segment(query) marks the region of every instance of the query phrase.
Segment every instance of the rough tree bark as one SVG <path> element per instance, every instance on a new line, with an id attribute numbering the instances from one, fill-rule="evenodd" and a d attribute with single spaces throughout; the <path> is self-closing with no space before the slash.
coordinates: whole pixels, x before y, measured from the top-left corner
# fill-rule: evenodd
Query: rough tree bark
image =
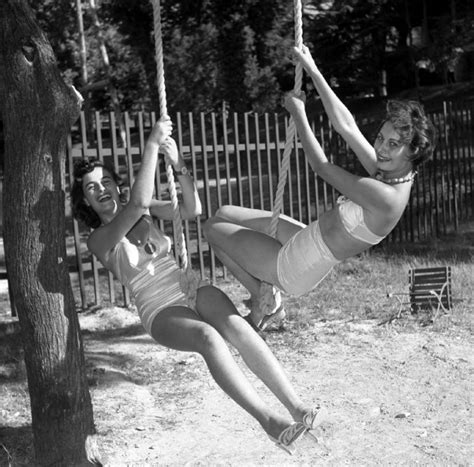
<path id="1" fill-rule="evenodd" d="M 66 261 L 65 235 L 64 188 L 65 145 L 71 124 L 77 119 L 79 112 L 79 100 L 73 89 L 65 84 L 58 71 L 51 46 L 36 24 L 33 14 L 25 0 L 1 0 L 0 5 L 0 108 L 4 124 L 5 146 L 4 217 L 4 243 L 12 294 L 17 308 L 23 343 L 31 404 L 34 444 L 37 464 L 52 466 L 90 465 L 88 458 L 92 458 L 90 447 L 94 432 L 92 406 L 85 373 L 83 346 Z"/>

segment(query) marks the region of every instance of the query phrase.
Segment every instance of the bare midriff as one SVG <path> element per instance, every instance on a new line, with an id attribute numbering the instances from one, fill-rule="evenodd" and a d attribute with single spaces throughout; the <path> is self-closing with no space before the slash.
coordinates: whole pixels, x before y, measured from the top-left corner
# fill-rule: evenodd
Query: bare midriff
<path id="1" fill-rule="evenodd" d="M 358 254 L 371 247 L 372 245 L 366 242 L 354 238 L 345 228 L 340 218 L 339 210 L 336 208 L 322 214 L 319 218 L 319 224 L 322 237 L 327 246 L 338 260 L 343 260 Z"/>

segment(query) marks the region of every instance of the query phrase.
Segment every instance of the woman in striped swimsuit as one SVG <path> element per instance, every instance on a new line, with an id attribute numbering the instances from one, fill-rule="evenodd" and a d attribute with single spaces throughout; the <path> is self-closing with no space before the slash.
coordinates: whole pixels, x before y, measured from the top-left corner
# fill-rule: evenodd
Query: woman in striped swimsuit
<path id="1" fill-rule="evenodd" d="M 129 201 L 124 204 L 120 192 L 120 179 L 114 171 L 98 161 L 80 161 L 75 166 L 71 197 L 73 213 L 77 219 L 94 229 L 87 240 L 88 249 L 130 290 L 145 330 L 160 344 L 176 350 L 197 352 L 203 357 L 215 381 L 229 396 L 257 420 L 268 435 L 278 446 L 289 452 L 293 452 L 295 441 L 322 421 L 319 406 L 311 409 L 300 400 L 281 366 L 266 344 L 241 317 L 233 304 L 223 292 L 211 285 L 201 285 L 192 280 L 180 269 L 171 253 L 171 240 L 153 224 L 152 217 L 167 220 L 173 219 L 172 202 L 153 199 L 155 174 L 159 150 L 165 153 L 175 169 L 181 186 L 183 198 L 180 208 L 182 219 L 191 219 L 201 213 L 201 205 L 195 185 L 173 140 L 169 138 L 172 128 L 170 120 L 165 117 L 155 124 L 146 144 L 140 168 L 132 188 Z M 261 379 L 289 411 L 292 420 L 277 413 L 265 404 L 236 363 L 225 342 L 231 343 L 239 352 L 247 366 Z"/>

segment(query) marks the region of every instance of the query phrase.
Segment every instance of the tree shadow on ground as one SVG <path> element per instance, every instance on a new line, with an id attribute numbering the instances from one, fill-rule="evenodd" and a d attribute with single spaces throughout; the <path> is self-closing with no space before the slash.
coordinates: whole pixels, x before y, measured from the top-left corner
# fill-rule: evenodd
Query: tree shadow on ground
<path id="1" fill-rule="evenodd" d="M 16 427 L 10 426 L 4 426 L 0 425 L 0 466 L 31 466 L 33 461 L 32 456 L 34 451 L 33 442 L 33 434 L 31 425 L 20 426 Z"/>
<path id="2" fill-rule="evenodd" d="M 141 344 L 158 345 L 146 332 L 141 324 L 132 324 L 124 327 L 109 329 L 87 330 L 83 330 L 82 334 L 86 340 L 92 341 L 96 340 L 97 341 L 106 342 L 109 344 L 122 343 L 126 339 L 133 338 L 128 342 L 136 344 Z"/>
<path id="3" fill-rule="evenodd" d="M 131 380 L 122 369 L 135 364 L 135 356 L 131 354 L 108 352 L 97 352 L 86 348 L 85 353 L 87 377 L 89 384 L 96 386 L 104 382 L 111 383 Z M 0 331 L 2 330 L 0 342 L 0 383 L 13 383 L 26 381 L 26 372 L 24 364 L 24 356 L 19 326 L 7 327 L 5 323 L 0 323 Z M 106 345 L 120 344 L 127 340 L 132 345 L 157 345 L 145 332 L 140 323 L 119 328 L 100 330 L 86 330 L 82 331 L 85 341 L 96 341 Z"/>
<path id="4" fill-rule="evenodd" d="M 118 328 L 110 329 L 101 329 L 95 330 L 85 329 L 81 331 L 83 336 L 100 340 L 108 340 L 115 339 L 123 337 L 132 337 L 141 335 L 145 335 L 144 327 L 140 324 L 134 324 Z"/>
<path id="5" fill-rule="evenodd" d="M 24 356 L 20 333 L 20 329 L 18 322 L 14 323 L 10 323 L 0 323 L 0 384 L 6 382 L 17 382 L 25 380 Z"/>

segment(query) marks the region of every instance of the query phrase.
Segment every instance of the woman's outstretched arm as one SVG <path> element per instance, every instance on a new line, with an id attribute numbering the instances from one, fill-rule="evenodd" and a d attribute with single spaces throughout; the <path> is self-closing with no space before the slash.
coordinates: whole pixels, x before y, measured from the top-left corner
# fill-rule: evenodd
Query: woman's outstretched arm
<path id="1" fill-rule="evenodd" d="M 307 47 L 303 45 L 302 49 L 294 48 L 294 53 L 297 60 L 300 61 L 306 71 L 311 78 L 316 89 L 321 99 L 326 112 L 334 128 L 344 139 L 355 153 L 359 160 L 370 175 L 374 174 L 376 170 L 376 156 L 373 147 L 363 135 L 357 125 L 353 116 L 331 88 L 315 63 Z"/>
<path id="2" fill-rule="evenodd" d="M 340 167 L 330 162 L 325 154 L 323 149 L 314 134 L 308 120 L 305 109 L 304 93 L 296 94 L 290 91 L 285 98 L 285 107 L 293 117 L 306 159 L 316 174 L 343 194 L 349 197 L 350 199 L 368 209 L 373 208 L 385 210 L 391 209 L 391 197 L 390 192 L 393 190 L 387 185 L 369 177 L 363 177 L 355 175 Z"/>
<path id="3" fill-rule="evenodd" d="M 153 195 L 155 174 L 159 148 L 162 143 L 170 136 L 172 129 L 172 124 L 169 117 L 162 117 L 154 126 L 147 140 L 139 170 L 132 188 L 129 201 L 117 214 L 110 222 L 93 231 L 88 240 L 88 247 L 101 261 L 107 253 L 121 240 L 150 206 Z"/>

